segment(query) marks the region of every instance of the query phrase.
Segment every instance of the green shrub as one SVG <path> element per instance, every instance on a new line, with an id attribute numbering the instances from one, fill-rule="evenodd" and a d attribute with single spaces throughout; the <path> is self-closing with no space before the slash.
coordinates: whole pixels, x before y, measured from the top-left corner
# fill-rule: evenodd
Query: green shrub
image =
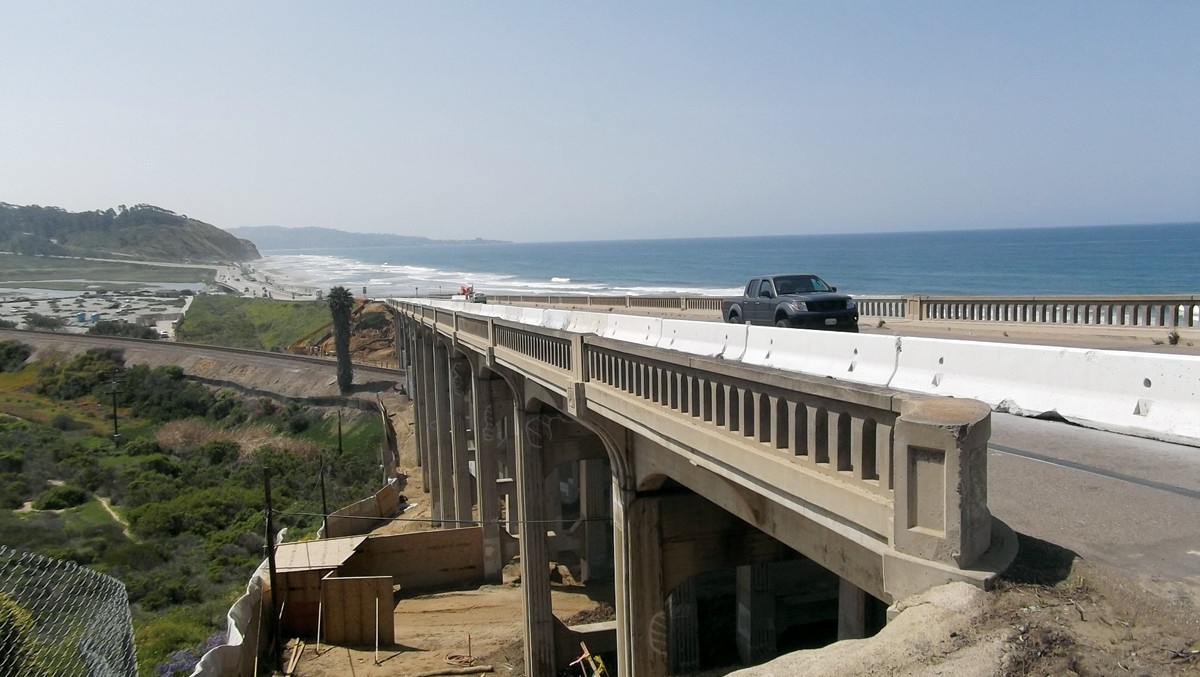
<path id="1" fill-rule="evenodd" d="M 81 505 L 89 500 L 89 496 L 86 491 L 74 486 L 64 484 L 52 487 L 41 494 L 34 500 L 33 507 L 38 510 L 61 510 Z"/>
<path id="2" fill-rule="evenodd" d="M 86 428 L 88 426 L 77 421 L 69 414 L 65 412 L 60 412 L 53 417 L 50 424 L 55 428 L 62 431 L 67 431 L 78 430 Z"/>
<path id="3" fill-rule="evenodd" d="M 12 372 L 20 370 L 33 351 L 31 347 L 25 344 L 13 341 L 0 341 L 0 372 Z"/>
<path id="4" fill-rule="evenodd" d="M 90 349 L 65 362 L 47 362 L 39 369 L 37 389 L 39 393 L 55 399 L 64 400 L 76 399 L 92 393 L 101 385 L 111 380 L 124 364 L 123 352 L 118 349 L 107 348 L 103 349 Z"/>
<path id="5" fill-rule="evenodd" d="M 36 639 L 34 622 L 29 612 L 4 593 L 0 591 L 0 657 L 4 657 L 4 664 L 11 672 L 6 674 L 30 676 L 43 674 L 36 663 Z"/>
<path id="6" fill-rule="evenodd" d="M 90 327 L 86 333 L 90 335 L 114 336 L 129 337 L 143 339 L 160 339 L 159 333 L 155 328 L 126 322 L 110 321 L 99 321 Z"/>
<path id="7" fill-rule="evenodd" d="M 385 313 L 377 312 L 368 312 L 361 315 L 357 323 L 357 328 L 363 330 L 384 330 L 390 326 L 391 321 Z"/>

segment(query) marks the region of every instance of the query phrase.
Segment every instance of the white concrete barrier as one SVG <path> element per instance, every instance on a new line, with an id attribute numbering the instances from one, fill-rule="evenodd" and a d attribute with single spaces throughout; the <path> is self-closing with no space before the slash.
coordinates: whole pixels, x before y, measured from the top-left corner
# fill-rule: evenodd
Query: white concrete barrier
<path id="1" fill-rule="evenodd" d="M 573 312 L 569 311 L 553 309 L 546 309 L 543 314 L 540 326 L 550 329 L 557 330 L 565 330 L 571 324 Z"/>
<path id="2" fill-rule="evenodd" d="M 659 318 L 623 315 L 612 315 L 605 330 L 605 337 L 646 346 L 656 346 L 661 335 L 663 319 Z"/>
<path id="3" fill-rule="evenodd" d="M 851 382 L 874 385 L 887 385 L 895 371 L 898 347 L 896 337 L 756 326 L 749 328 L 746 353 L 742 361 L 746 363 L 829 377 Z"/>
<path id="4" fill-rule="evenodd" d="M 729 360 L 740 360 L 745 352 L 748 326 L 710 322 L 679 320 L 663 320 L 657 347 L 707 357 L 718 357 Z"/>
<path id="5" fill-rule="evenodd" d="M 571 312 L 572 319 L 566 330 L 582 333 L 600 335 L 604 335 L 611 315 L 607 313 L 581 312 Z"/>
<path id="6" fill-rule="evenodd" d="M 894 388 L 932 394 L 980 399 L 999 411 L 1025 415 L 1055 414 L 1067 420 L 1096 428 L 1193 444 L 1200 440 L 1200 400 L 1196 399 L 1200 381 L 1200 357 L 1159 355 L 1146 353 L 915 338 L 903 338 L 896 374 L 889 384 Z"/>

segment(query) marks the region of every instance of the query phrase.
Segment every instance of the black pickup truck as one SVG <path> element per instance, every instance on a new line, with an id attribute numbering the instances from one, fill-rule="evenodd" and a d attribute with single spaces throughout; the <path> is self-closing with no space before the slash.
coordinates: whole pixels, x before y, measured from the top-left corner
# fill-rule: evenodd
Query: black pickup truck
<path id="1" fill-rule="evenodd" d="M 835 330 L 857 332 L 859 316 L 856 304 L 850 296 L 840 293 L 818 276 L 809 274 L 789 274 L 757 277 L 749 280 L 741 297 L 726 298 L 722 302 L 722 317 L 728 323 Z"/>

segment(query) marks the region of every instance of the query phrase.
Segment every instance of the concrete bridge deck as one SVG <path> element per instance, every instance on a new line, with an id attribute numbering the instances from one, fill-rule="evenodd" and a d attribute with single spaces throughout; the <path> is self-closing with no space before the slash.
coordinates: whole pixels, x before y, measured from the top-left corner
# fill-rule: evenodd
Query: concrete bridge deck
<path id="1" fill-rule="evenodd" d="M 544 524 L 562 522 L 557 488 L 565 477 L 579 489 L 578 552 L 584 576 L 613 576 L 617 587 L 617 652 L 620 674 L 659 675 L 690 665 L 696 651 L 695 576 L 724 567 L 738 570 L 739 650 L 748 662 L 770 655 L 774 648 L 776 588 L 805 575 L 771 566 L 781 560 L 808 562 L 833 577 L 840 637 L 863 636 L 873 621 L 872 609 L 948 580 L 966 580 L 985 587 L 1015 554 L 1013 534 L 987 512 L 986 450 L 991 410 L 972 400 L 931 397 L 802 374 L 489 316 L 466 305 L 394 304 L 414 395 L 417 442 L 436 517 L 453 524 L 477 512 L 485 530 L 485 554 L 497 572 L 506 540 L 499 531 L 502 508 L 508 534 L 518 535 L 526 603 L 526 662 L 530 675 L 554 674 L 565 638 L 556 630 L 544 570 L 552 546 Z"/>

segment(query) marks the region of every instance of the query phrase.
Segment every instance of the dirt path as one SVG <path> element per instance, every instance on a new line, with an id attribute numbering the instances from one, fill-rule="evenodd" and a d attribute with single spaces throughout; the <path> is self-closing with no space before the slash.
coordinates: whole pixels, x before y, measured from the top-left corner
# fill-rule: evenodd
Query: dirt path
<path id="1" fill-rule="evenodd" d="M 112 508 L 109 497 L 97 497 L 99 502 L 107 513 L 111 516 L 113 520 L 122 526 L 122 530 L 125 537 L 131 541 L 137 540 L 130 530 L 127 522 Z"/>

